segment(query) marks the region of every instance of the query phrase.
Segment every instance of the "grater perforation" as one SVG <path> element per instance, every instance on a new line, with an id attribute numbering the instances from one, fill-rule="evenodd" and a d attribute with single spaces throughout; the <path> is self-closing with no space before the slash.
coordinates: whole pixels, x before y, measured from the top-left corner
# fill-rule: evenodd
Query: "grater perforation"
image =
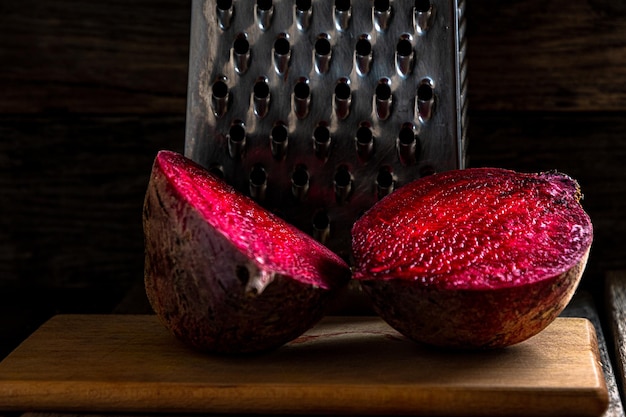
<path id="1" fill-rule="evenodd" d="M 296 0 L 219 1 L 193 0 L 185 155 L 215 171 L 236 188 L 323 242 L 340 255 L 349 258 L 351 226 L 355 219 L 377 201 L 413 179 L 435 172 L 465 167 L 467 71 L 464 10 L 466 1 L 420 0 Z"/>

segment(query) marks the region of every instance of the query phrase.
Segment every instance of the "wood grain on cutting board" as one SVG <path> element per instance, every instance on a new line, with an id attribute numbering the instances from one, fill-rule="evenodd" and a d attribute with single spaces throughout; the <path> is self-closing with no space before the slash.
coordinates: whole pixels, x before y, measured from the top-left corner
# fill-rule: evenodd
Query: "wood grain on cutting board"
<path id="1" fill-rule="evenodd" d="M 46 323 L 0 364 L 0 410 L 41 410 L 115 412 L 187 412 L 307 414 L 332 413 L 406 415 L 588 415 L 600 415 L 607 406 L 608 399 L 593 327 L 586 319 L 560 318 L 538 335 L 521 344 L 500 350 L 471 352 L 453 352 L 430 349 L 409 341 L 376 317 L 330 317 L 298 339 L 276 351 L 260 355 L 231 357 L 209 355 L 193 351 L 177 342 L 152 315 L 58 315 Z"/>

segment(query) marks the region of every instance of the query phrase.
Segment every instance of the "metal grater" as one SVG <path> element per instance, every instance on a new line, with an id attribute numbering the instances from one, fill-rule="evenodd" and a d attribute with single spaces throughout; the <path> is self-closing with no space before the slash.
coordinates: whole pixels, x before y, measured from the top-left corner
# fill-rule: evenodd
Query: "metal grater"
<path id="1" fill-rule="evenodd" d="M 355 220 L 379 199 L 412 180 L 435 172 L 464 167 L 466 150 L 466 81 L 464 0 L 353 0 L 257 0 L 194 0 L 192 6 L 191 41 L 185 155 L 224 177 L 230 184 L 325 244 L 348 260 L 350 252 L 350 229 Z"/>

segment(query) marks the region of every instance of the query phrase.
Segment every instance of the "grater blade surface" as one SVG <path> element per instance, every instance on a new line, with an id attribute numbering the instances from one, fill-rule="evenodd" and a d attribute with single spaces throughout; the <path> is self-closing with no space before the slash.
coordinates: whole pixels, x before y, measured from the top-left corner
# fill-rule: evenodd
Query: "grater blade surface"
<path id="1" fill-rule="evenodd" d="M 371 205 L 400 186 L 422 176 L 444 170 L 464 168 L 466 151 L 466 123 L 465 0 L 398 0 L 384 1 L 314 0 L 256 0 L 192 0 L 192 12 L 185 155 L 222 176 L 228 183 L 316 238 L 347 260 L 350 255 L 352 223 Z"/>

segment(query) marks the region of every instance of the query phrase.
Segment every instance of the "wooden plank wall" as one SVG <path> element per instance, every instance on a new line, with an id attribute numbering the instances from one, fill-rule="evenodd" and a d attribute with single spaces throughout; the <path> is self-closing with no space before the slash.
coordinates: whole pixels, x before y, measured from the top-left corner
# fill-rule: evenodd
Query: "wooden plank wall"
<path id="1" fill-rule="evenodd" d="M 26 334 L 28 324 L 54 312 L 109 311 L 141 277 L 143 265 L 140 217 L 142 200 L 153 156 L 162 147 L 182 151 L 184 137 L 190 10 L 190 0 L 103 0 L 98 2 L 24 0 L 0 3 L 0 261 L 0 317 L 12 317 L 0 322 L 0 326 Z M 579 179 L 585 195 L 584 204 L 595 224 L 595 243 L 583 285 L 599 290 L 605 271 L 626 268 L 623 215 L 626 202 L 626 3 L 618 0 L 591 0 L 580 2 L 561 0 L 519 0 L 506 2 L 485 0 L 467 3 L 469 53 L 470 155 L 471 166 L 497 166 L 527 171 L 558 169 Z M 23 324 L 15 324 L 15 317 L 24 317 Z"/>

